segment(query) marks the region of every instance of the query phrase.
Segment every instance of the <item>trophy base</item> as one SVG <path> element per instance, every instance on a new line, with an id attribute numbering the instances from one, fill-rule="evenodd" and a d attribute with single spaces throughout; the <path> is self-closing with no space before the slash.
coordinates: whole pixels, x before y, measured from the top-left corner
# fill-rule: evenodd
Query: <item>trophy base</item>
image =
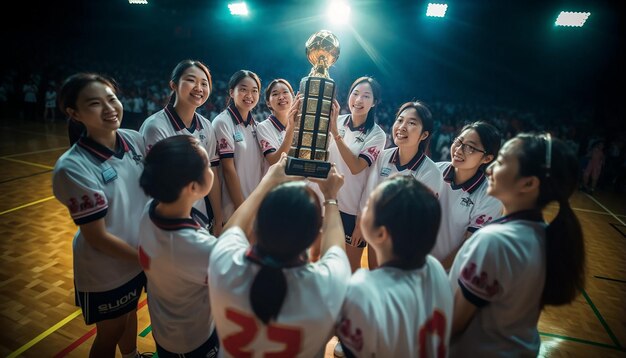
<path id="1" fill-rule="evenodd" d="M 331 163 L 323 161 L 297 158 L 292 157 L 288 157 L 285 172 L 288 175 L 295 175 L 307 177 L 327 178 L 329 172 L 331 168 Z"/>

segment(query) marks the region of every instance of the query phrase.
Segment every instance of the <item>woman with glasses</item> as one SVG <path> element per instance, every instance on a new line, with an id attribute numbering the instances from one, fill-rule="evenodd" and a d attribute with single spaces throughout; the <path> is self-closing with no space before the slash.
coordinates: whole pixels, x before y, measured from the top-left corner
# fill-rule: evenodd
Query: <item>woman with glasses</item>
<path id="1" fill-rule="evenodd" d="M 501 139 L 498 130 L 492 125 L 481 120 L 464 126 L 457 137 L 453 141 L 450 149 L 451 161 L 436 163 L 443 175 L 444 184 L 439 194 L 443 215 L 436 243 L 431 253 L 440 261 L 447 271 L 450 267 L 458 250 L 466 239 L 474 232 L 491 221 L 501 216 L 502 206 L 499 200 L 487 195 L 487 183 L 484 170 L 494 159 L 500 147 Z"/>
<path id="2" fill-rule="evenodd" d="M 577 187 L 577 157 L 563 142 L 546 135 L 521 134 L 505 143 L 496 160 L 486 171 L 488 182 L 487 194 L 502 201 L 505 216 L 475 233 L 460 249 L 448 277 L 455 296 L 450 357 L 465 356 L 469 352 L 476 356 L 485 357 L 493 356 L 534 357 L 539 354 L 540 342 L 537 325 L 541 311 L 547 305 L 561 305 L 571 303 L 584 288 L 584 240 L 580 225 L 568 201 Z M 542 211 L 551 202 L 557 202 L 559 207 L 556 217 L 548 224 L 543 220 Z"/>

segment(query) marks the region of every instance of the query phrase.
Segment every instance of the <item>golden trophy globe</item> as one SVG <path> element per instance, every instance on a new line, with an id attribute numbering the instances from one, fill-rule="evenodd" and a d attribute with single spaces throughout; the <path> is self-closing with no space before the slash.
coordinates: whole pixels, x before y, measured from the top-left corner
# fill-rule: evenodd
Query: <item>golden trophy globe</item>
<path id="1" fill-rule="evenodd" d="M 293 141 L 288 154 L 288 160 L 286 170 L 287 174 L 300 176 L 326 178 L 330 169 L 331 165 L 327 160 L 328 154 L 328 138 L 330 114 L 332 103 L 335 97 L 335 83 L 329 76 L 328 69 L 335 63 L 339 56 L 339 40 L 333 33 L 327 30 L 321 30 L 312 35 L 305 44 L 307 57 L 313 67 L 307 77 L 302 78 L 299 90 L 303 97 L 299 118 L 295 121 Z"/>

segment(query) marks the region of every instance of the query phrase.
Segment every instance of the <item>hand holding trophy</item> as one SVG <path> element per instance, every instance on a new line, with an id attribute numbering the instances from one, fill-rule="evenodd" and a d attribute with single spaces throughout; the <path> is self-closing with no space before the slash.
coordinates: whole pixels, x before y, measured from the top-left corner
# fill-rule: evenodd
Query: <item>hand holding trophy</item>
<path id="1" fill-rule="evenodd" d="M 299 92 L 302 96 L 300 114 L 295 123 L 293 140 L 289 153 L 288 161 L 285 170 L 287 174 L 311 177 L 326 178 L 332 165 L 327 161 L 328 153 L 328 133 L 332 104 L 335 97 L 335 83 L 329 76 L 328 69 L 335 63 L 339 56 L 339 40 L 331 31 L 321 30 L 312 35 L 306 42 L 306 52 L 308 60 L 313 66 L 309 75 L 301 80 Z"/>

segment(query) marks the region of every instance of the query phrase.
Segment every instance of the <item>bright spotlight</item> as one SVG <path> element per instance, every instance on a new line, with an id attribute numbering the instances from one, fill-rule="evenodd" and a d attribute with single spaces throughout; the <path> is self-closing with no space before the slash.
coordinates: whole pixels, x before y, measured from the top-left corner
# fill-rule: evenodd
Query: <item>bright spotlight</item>
<path id="1" fill-rule="evenodd" d="M 246 16 L 249 14 L 247 6 L 245 2 L 238 2 L 236 3 L 231 3 L 228 5 L 231 15 L 238 16 Z"/>
<path id="2" fill-rule="evenodd" d="M 426 16 L 433 17 L 445 17 L 445 14 L 447 10 L 448 5 L 446 4 L 433 3 L 429 3 L 427 7 L 427 9 Z"/>
<path id="3" fill-rule="evenodd" d="M 582 27 L 588 18 L 592 14 L 589 12 L 570 12 L 562 11 L 557 18 L 555 22 L 555 26 L 558 26 Z"/>
<path id="4" fill-rule="evenodd" d="M 344 24 L 348 22 L 351 10 L 350 6 L 344 1 L 334 0 L 336 1 L 331 1 L 327 11 L 327 15 L 332 23 L 340 24 Z"/>
<path id="5" fill-rule="evenodd" d="M 146 0 L 128 0 L 129 4 L 134 5 L 147 5 L 148 3 L 148 1 Z"/>

